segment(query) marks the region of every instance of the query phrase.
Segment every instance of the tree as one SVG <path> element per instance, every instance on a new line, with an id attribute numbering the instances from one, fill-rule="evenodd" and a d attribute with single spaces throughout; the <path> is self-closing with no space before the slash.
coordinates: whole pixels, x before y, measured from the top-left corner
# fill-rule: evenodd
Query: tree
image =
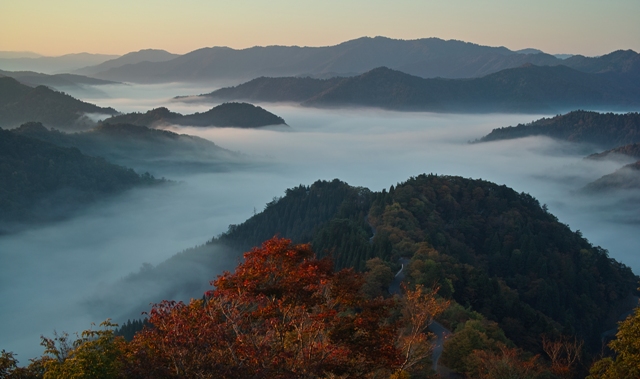
<path id="1" fill-rule="evenodd" d="M 395 345 L 397 337 L 397 324 L 389 321 L 390 310 L 396 305 L 393 299 L 367 299 L 361 290 L 365 280 L 351 270 L 334 271 L 330 259 L 316 259 L 309 245 L 293 245 L 289 240 L 274 238 L 245 254 L 245 261 L 239 265 L 233 273 L 226 272 L 212 283 L 216 288 L 208 293 L 205 300 L 193 300 L 189 304 L 170 302 L 159 303 L 151 310 L 149 320 L 152 327 L 137 334 L 130 345 L 130 364 L 127 370 L 129 377 L 198 378 L 318 378 L 330 376 L 346 376 L 356 378 L 367 378 L 377 374 L 389 375 L 398 369 L 401 363 L 401 352 Z"/>
<path id="2" fill-rule="evenodd" d="M 590 370 L 590 375 L 587 379 L 636 379 L 640 377 L 640 307 L 637 307 L 634 312 L 621 322 L 615 339 L 609 343 L 609 347 L 616 353 L 615 359 L 608 357 L 602 359 L 594 363 Z"/>
<path id="3" fill-rule="evenodd" d="M 45 348 L 45 355 L 42 360 L 44 371 L 43 379 L 64 379 L 68 378 L 79 379 L 113 379 L 121 377 L 121 367 L 122 363 L 124 338 L 114 336 L 114 329 L 118 326 L 107 320 L 100 324 L 103 330 L 84 330 L 76 340 L 70 343 L 69 336 L 65 334 L 51 338 L 42 337 L 42 344 Z"/>

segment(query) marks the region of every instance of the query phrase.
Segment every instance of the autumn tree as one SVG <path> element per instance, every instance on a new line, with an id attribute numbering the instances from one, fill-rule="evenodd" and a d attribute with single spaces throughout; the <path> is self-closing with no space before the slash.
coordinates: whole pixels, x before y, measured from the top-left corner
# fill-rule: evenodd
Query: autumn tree
<path id="1" fill-rule="evenodd" d="M 108 320 L 100 324 L 102 329 L 96 330 L 90 329 L 84 331 L 72 342 L 67 334 L 57 335 L 53 338 L 42 337 L 42 344 L 45 348 L 45 355 L 41 360 L 44 371 L 43 379 L 64 379 L 68 378 L 81 379 L 115 379 L 121 377 L 121 370 L 124 338 L 114 336 L 114 330 L 117 325 Z"/>
<path id="2" fill-rule="evenodd" d="M 411 290 L 404 286 L 404 295 L 402 299 L 402 327 L 398 336 L 398 346 L 402 353 L 402 360 L 399 371 L 412 372 L 426 370 L 425 363 L 431 363 L 430 358 L 434 347 L 433 343 L 434 335 L 428 331 L 429 325 L 434 321 L 435 317 L 444 311 L 450 303 L 436 297 L 438 288 L 425 289 L 422 285 L 418 285 L 415 289 Z"/>
<path id="3" fill-rule="evenodd" d="M 233 273 L 227 272 L 211 283 L 216 287 L 203 299 L 188 303 L 163 302 L 155 306 L 148 316 L 152 326 L 137 335 L 129 346 L 131 359 L 127 371 L 130 377 L 151 378 L 320 378 L 330 376 L 347 376 L 351 378 L 367 378 L 377 374 L 389 375 L 402 365 L 401 351 L 396 347 L 397 325 L 389 321 L 389 312 L 394 306 L 394 300 L 368 299 L 362 294 L 363 278 L 351 270 L 333 271 L 331 261 L 327 259 L 316 259 L 309 245 L 294 245 L 288 240 L 275 238 L 245 254 L 245 261 L 239 265 Z"/>
<path id="4" fill-rule="evenodd" d="M 590 370 L 590 375 L 587 379 L 635 379 L 640 378 L 640 307 L 635 309 L 634 313 L 630 315 L 619 325 L 619 329 L 616 335 L 616 339 L 610 342 L 609 346 L 616 354 L 615 358 L 606 357 L 594 363 Z"/>
<path id="5" fill-rule="evenodd" d="M 523 356 L 522 352 L 518 349 L 501 345 L 497 351 L 481 350 L 475 350 L 470 357 L 473 365 L 474 369 L 470 376 L 479 379 L 536 379 L 546 377 L 544 366 L 539 363 L 538 356 L 534 356 L 529 358 Z"/>
<path id="6" fill-rule="evenodd" d="M 547 336 L 543 336 L 542 341 L 542 346 L 544 351 L 551 361 L 551 371 L 557 376 L 565 378 L 570 378 L 574 376 L 576 365 L 580 362 L 582 354 L 582 350 L 584 342 L 574 337 L 563 336 L 555 339 Z"/>

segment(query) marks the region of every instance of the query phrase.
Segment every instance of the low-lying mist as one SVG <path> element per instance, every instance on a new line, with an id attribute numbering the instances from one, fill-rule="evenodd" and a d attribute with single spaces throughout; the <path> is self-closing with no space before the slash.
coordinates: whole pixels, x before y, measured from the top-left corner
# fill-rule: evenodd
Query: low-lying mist
<path id="1" fill-rule="evenodd" d="M 573 231 L 578 229 L 593 243 L 609 250 L 610 255 L 640 272 L 640 258 L 634 253 L 640 239 L 637 201 L 631 201 L 634 193 L 612 196 L 587 196 L 578 192 L 584 185 L 621 167 L 620 162 L 583 160 L 585 155 L 598 151 L 594 147 L 574 145 L 536 137 L 517 140 L 472 144 L 468 142 L 489 133 L 493 128 L 529 122 L 546 115 L 457 115 L 389 112 L 369 109 L 323 110 L 260 104 L 264 108 L 284 118 L 290 129 L 258 129 L 172 127 L 172 131 L 200 136 L 224 148 L 246 154 L 259 165 L 245 165 L 229 171 L 203 174 L 185 173 L 156 173 L 178 182 L 159 188 L 136 190 L 91 207 L 73 219 L 0 238 L 0 301 L 3 305 L 0 321 L 1 348 L 18 353 L 21 361 L 43 352 L 38 346 L 40 334 L 51 335 L 53 331 L 79 331 L 110 316 L 118 322 L 149 307 L 139 302 L 167 290 L 173 278 L 167 277 L 164 284 L 128 288 L 126 278 L 130 273 L 139 272 L 145 263 L 157 265 L 184 249 L 202 244 L 227 229 L 228 225 L 241 223 L 275 197 L 284 195 L 285 189 L 321 179 L 330 180 L 337 178 L 355 186 L 363 186 L 377 191 L 422 173 L 433 173 L 485 179 L 532 194 Z M 143 111 L 160 106 L 185 113 L 206 110 L 214 105 L 174 103 L 169 97 L 177 94 L 196 93 L 198 89 L 179 91 L 177 86 L 155 90 L 155 97 L 136 98 L 152 91 L 129 86 L 113 90 L 110 96 L 118 102 L 108 104 L 122 111 Z M 215 272 L 233 268 L 237 258 L 220 251 L 219 267 L 208 268 Z M 176 294 L 184 300 L 202 293 Z M 122 298 L 116 305 L 100 299 Z"/>

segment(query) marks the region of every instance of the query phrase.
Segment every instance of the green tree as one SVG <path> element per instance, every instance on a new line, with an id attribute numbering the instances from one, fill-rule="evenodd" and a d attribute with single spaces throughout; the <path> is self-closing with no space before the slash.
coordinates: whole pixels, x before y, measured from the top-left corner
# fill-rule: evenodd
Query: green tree
<path id="1" fill-rule="evenodd" d="M 637 307 L 633 314 L 627 317 L 624 321 L 620 323 L 616 339 L 610 342 L 609 346 L 616 354 L 615 358 L 606 357 L 594 363 L 590 370 L 590 376 L 586 379 L 635 379 L 640 378 L 640 307 Z"/>
<path id="2" fill-rule="evenodd" d="M 114 336 L 114 330 L 117 326 L 108 320 L 100 324 L 103 330 L 86 330 L 70 345 L 68 335 L 56 336 L 54 339 L 43 337 L 42 344 L 45 348 L 45 357 L 43 363 L 45 371 L 44 379 L 102 379 L 114 379 L 120 377 L 121 359 L 123 352 L 124 338 Z"/>

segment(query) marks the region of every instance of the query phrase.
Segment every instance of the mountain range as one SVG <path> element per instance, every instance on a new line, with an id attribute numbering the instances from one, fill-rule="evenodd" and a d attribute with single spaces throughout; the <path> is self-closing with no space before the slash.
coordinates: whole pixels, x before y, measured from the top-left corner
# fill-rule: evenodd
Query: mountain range
<path id="1" fill-rule="evenodd" d="M 111 84 L 120 84 L 117 82 L 102 80 L 82 75 L 72 74 L 46 74 L 29 71 L 8 71 L 0 70 L 0 75 L 2 76 L 11 77 L 26 85 L 35 87 L 41 85 L 53 88 L 58 90 L 62 90 L 79 87 L 90 86 L 95 86 Z"/>
<path id="2" fill-rule="evenodd" d="M 588 73 L 614 72 L 639 69 L 640 58 L 634 51 L 619 51 L 597 58 L 589 58 L 578 55 L 564 59 L 532 50 L 525 50 L 528 54 L 512 51 L 504 47 L 490 47 L 460 41 L 429 38 L 410 40 L 399 40 L 382 37 L 364 37 L 333 46 L 319 47 L 279 46 L 254 47 L 240 50 L 223 47 L 204 48 L 161 62 L 144 62 L 112 68 L 93 74 L 97 78 L 118 81 L 144 83 L 207 81 L 228 79 L 247 80 L 262 76 L 278 77 L 285 76 L 305 76 L 318 77 L 358 75 L 382 66 L 424 78 L 464 78 L 479 77 L 528 63 L 542 66 L 565 65 Z"/>
<path id="3" fill-rule="evenodd" d="M 479 78 L 464 79 L 422 78 L 384 67 L 378 68 L 354 77 L 326 79 L 296 78 L 258 78 L 234 87 L 224 88 L 196 97 L 203 100 L 210 99 L 217 101 L 241 100 L 270 102 L 285 101 L 300 103 L 307 106 L 330 107 L 362 106 L 398 110 L 463 113 L 502 112 L 543 112 L 547 113 L 562 112 L 578 108 L 640 109 L 640 81 L 630 74 L 616 72 L 590 73 L 580 71 L 564 66 L 536 66 L 527 64 L 520 67 L 507 69 Z"/>
<path id="4" fill-rule="evenodd" d="M 19 54 L 23 56 L 17 57 L 6 54 L 0 57 L 0 69 L 11 71 L 32 71 L 49 74 L 66 73 L 88 66 L 93 66 L 118 57 L 117 55 L 82 53 L 70 54 L 55 57 L 35 56 L 28 54 Z"/>
<path id="5" fill-rule="evenodd" d="M 146 49 L 135 52 L 131 52 L 119 57 L 108 60 L 96 65 L 89 66 L 78 69 L 74 71 L 75 74 L 86 75 L 92 75 L 115 68 L 127 65 L 131 65 L 143 62 L 162 62 L 170 60 L 179 56 L 178 54 L 173 54 L 164 50 L 152 49 Z"/>

